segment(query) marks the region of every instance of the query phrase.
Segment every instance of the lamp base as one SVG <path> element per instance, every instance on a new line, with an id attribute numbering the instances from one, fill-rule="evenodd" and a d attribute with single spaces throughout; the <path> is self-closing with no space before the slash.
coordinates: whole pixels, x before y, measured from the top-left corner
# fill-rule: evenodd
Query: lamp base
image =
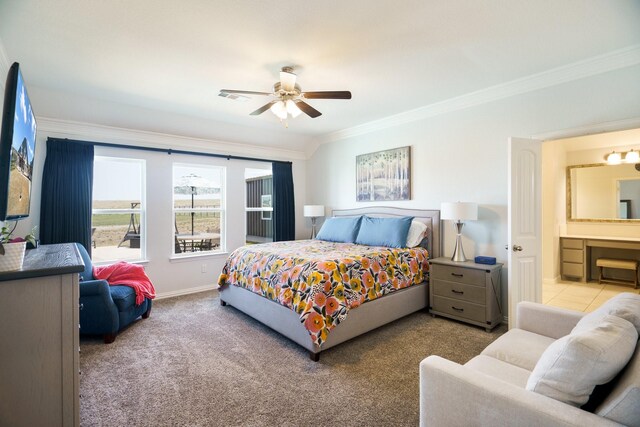
<path id="1" fill-rule="evenodd" d="M 463 262 L 468 261 L 464 253 L 462 242 L 462 236 L 461 234 L 464 223 L 459 221 L 453 224 L 455 225 L 457 232 L 456 243 L 453 254 L 451 260 L 455 262 Z"/>
<path id="2" fill-rule="evenodd" d="M 316 235 L 316 217 L 311 217 L 312 229 L 312 231 L 310 239 L 315 239 Z"/>

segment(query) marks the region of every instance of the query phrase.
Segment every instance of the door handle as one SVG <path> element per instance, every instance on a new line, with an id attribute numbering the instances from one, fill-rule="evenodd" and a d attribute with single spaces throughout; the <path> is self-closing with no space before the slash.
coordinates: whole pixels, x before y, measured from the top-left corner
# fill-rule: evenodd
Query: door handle
<path id="1" fill-rule="evenodd" d="M 522 246 L 518 245 L 513 245 L 513 251 L 516 252 L 523 251 L 523 250 Z"/>

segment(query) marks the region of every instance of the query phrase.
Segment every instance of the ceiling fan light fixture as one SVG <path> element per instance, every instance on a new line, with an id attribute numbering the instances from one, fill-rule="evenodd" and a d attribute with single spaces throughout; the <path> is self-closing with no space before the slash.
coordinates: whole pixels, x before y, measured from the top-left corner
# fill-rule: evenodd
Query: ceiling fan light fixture
<path id="1" fill-rule="evenodd" d="M 293 100 L 287 100 L 286 103 L 286 109 L 287 113 L 291 115 L 294 119 L 295 118 L 301 114 L 302 112 Z"/>
<path id="2" fill-rule="evenodd" d="M 282 120 L 286 120 L 287 116 L 287 109 L 283 101 L 278 101 L 271 106 L 270 109 L 278 118 Z"/>

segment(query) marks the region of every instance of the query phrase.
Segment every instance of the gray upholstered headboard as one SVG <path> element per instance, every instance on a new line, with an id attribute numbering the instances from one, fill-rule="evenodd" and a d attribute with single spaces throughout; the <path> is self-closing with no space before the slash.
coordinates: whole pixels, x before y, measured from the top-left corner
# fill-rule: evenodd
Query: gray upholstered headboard
<path id="1" fill-rule="evenodd" d="M 436 258 L 440 256 L 442 252 L 441 237 L 441 231 L 440 210 L 407 209 L 401 208 L 383 206 L 381 207 L 367 207 L 348 209 L 333 209 L 333 216 L 353 216 L 366 215 L 376 217 L 413 216 L 415 220 L 421 221 L 427 225 L 428 229 L 426 240 L 426 247 L 429 252 L 429 258 Z"/>

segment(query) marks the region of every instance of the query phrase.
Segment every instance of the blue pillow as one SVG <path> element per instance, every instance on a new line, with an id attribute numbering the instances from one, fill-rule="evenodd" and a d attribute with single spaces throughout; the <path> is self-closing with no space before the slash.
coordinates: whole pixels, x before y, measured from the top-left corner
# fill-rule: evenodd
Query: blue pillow
<path id="1" fill-rule="evenodd" d="M 326 219 L 316 237 L 315 239 L 335 242 L 354 243 L 359 229 L 362 216 L 356 217 L 334 217 Z"/>
<path id="2" fill-rule="evenodd" d="M 357 244 L 372 246 L 382 246 L 400 248 L 406 247 L 408 233 L 413 217 L 391 218 L 376 218 L 364 216 L 362 220 L 356 241 Z"/>

